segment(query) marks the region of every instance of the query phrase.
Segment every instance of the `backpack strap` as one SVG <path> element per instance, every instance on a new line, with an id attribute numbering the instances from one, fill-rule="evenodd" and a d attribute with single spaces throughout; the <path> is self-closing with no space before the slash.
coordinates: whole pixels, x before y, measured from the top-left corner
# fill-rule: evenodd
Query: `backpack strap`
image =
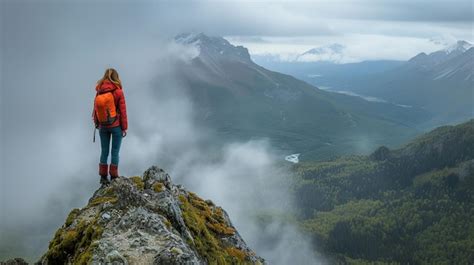
<path id="1" fill-rule="evenodd" d="M 118 89 L 117 87 L 116 89 L 115 89 L 111 91 L 114 97 L 114 101 L 116 109 L 116 113 L 119 115 L 121 114 L 120 111 L 120 106 L 119 108 L 120 101 L 119 103 L 120 98 L 115 95 L 115 94 Z"/>

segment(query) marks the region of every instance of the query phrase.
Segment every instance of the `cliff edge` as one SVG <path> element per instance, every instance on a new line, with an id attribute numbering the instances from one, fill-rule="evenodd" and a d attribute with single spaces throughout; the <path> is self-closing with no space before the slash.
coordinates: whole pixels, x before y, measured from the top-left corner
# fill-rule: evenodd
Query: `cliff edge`
<path id="1" fill-rule="evenodd" d="M 71 211 L 62 227 L 57 230 L 39 264 L 265 264 L 264 260 L 256 255 L 247 245 L 233 226 L 226 212 L 211 201 L 202 199 L 192 192 L 185 190 L 182 186 L 173 184 L 168 174 L 156 166 L 152 166 L 140 176 L 118 178 L 109 185 L 100 187 L 93 195 L 85 207 Z"/>

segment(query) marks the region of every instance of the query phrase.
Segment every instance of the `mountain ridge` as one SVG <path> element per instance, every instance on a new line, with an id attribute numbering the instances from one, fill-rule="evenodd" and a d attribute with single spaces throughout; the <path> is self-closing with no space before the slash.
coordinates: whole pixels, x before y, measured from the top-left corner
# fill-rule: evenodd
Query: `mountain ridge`
<path id="1" fill-rule="evenodd" d="M 289 154 L 300 153 L 302 159 L 322 157 L 349 150 L 354 151 L 359 148 L 354 135 L 372 135 L 372 139 L 377 142 L 373 146 L 377 146 L 387 139 L 386 144 L 399 143 L 411 135 L 415 134 L 417 122 L 426 114 L 420 109 L 411 109 L 369 102 L 355 97 L 327 92 L 288 75 L 269 70 L 248 59 L 248 50 L 231 45 L 223 37 L 208 37 L 202 34 L 179 35 L 178 42 L 193 46 L 199 45 L 200 54 L 178 68 L 178 74 L 186 84 L 187 91 L 196 107 L 196 118 L 215 130 L 224 137 L 234 137 L 240 140 L 246 140 L 258 137 L 268 138 L 277 147 Z"/>
<path id="2" fill-rule="evenodd" d="M 474 78 L 474 47 L 467 41 L 459 40 L 455 44 L 433 52 L 421 52 L 406 61 L 399 62 L 391 61 L 384 62 L 380 61 L 355 63 L 357 64 L 308 63 L 278 64 L 263 61 L 264 64 L 291 74 L 316 86 L 326 87 L 330 91 L 347 91 L 369 97 L 375 97 L 388 102 L 422 109 L 430 113 L 429 117 L 418 125 L 424 130 L 428 130 L 444 124 L 454 124 L 472 118 L 474 114 L 472 103 L 474 94 L 473 86 Z"/>

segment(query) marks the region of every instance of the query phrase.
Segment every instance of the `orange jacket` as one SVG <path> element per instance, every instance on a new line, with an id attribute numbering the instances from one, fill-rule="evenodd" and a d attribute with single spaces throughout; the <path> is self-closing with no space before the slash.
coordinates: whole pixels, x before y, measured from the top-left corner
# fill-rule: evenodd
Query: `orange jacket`
<path id="1" fill-rule="evenodd" d="M 114 97 L 118 118 L 110 125 L 100 125 L 97 118 L 95 105 L 94 103 L 93 118 L 96 127 L 103 127 L 110 128 L 118 126 L 121 126 L 121 129 L 124 131 L 128 129 L 128 124 L 126 108 L 125 97 L 121 86 L 117 85 L 106 79 L 102 83 L 96 86 L 97 95 L 108 92 L 112 92 Z"/>

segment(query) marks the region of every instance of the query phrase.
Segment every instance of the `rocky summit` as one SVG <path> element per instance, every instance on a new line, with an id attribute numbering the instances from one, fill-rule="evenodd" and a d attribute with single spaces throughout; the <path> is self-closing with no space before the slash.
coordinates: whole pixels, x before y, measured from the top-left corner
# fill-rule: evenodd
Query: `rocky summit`
<path id="1" fill-rule="evenodd" d="M 226 212 L 209 200 L 203 200 L 194 193 L 186 190 L 180 185 L 174 185 L 171 181 L 170 176 L 160 168 L 153 166 L 144 172 L 143 176 L 121 177 L 113 181 L 110 185 L 100 187 L 93 195 L 85 207 L 71 211 L 62 227 L 57 230 L 47 250 L 38 263 L 43 264 L 265 264 L 264 260 L 256 255 L 247 245 L 233 226 Z"/>

